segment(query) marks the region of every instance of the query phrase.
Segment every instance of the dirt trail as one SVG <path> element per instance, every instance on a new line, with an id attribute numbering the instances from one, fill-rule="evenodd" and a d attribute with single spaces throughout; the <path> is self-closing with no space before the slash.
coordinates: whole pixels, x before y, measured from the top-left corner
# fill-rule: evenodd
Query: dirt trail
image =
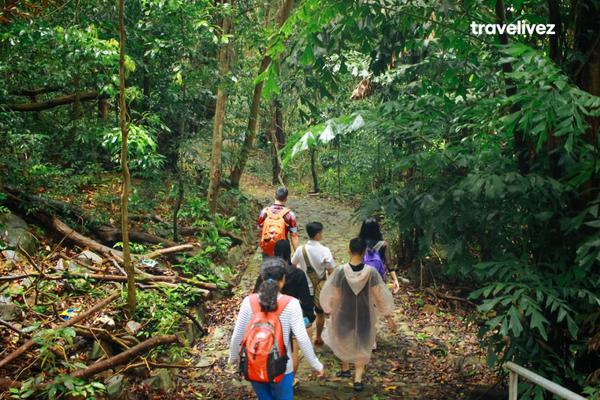
<path id="1" fill-rule="evenodd" d="M 374 354 L 363 381 L 366 390 L 358 394 L 353 391 L 351 380 L 336 378 L 335 374 L 340 365 L 326 345 L 315 350 L 328 371 L 328 378 L 319 380 L 311 376 L 311 369 L 302 358 L 298 376 L 301 382 L 295 393 L 295 399 L 450 399 L 469 398 L 468 389 L 491 381 L 491 374 L 482 364 L 482 350 L 478 347 L 474 328 L 466 329 L 462 319 L 444 311 L 407 286 L 395 297 L 396 309 L 394 316 L 398 329 L 392 333 L 385 323 L 380 322 L 378 329 L 378 350 Z M 248 383 L 241 381 L 234 368 L 226 365 L 227 348 L 234 321 L 240 302 L 252 289 L 259 270 L 261 255 L 258 251 L 247 260 L 247 266 L 236 289 L 234 298 L 224 300 L 222 306 L 229 309 L 221 319 L 210 328 L 211 333 L 197 347 L 200 357 L 196 365 L 211 365 L 210 369 L 194 372 L 189 378 L 196 380 L 196 398 L 250 399 L 255 397 Z M 298 196 L 292 193 L 288 205 L 296 212 L 300 228 L 300 243 L 305 242 L 306 236 L 303 227 L 307 222 L 315 220 L 323 223 L 325 227 L 323 243 L 331 249 L 337 264 L 347 261 L 347 243 L 358 231 L 358 226 L 353 221 L 350 207 L 330 200 L 308 195 Z M 269 203 L 274 188 L 250 176 L 242 182 L 243 191 L 265 205 Z"/>

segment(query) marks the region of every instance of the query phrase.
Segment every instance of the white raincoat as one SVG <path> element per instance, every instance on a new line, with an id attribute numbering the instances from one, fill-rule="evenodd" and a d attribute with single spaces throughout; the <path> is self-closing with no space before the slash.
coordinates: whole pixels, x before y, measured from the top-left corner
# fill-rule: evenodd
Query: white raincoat
<path id="1" fill-rule="evenodd" d="M 388 315 L 393 309 L 393 298 L 378 272 L 366 264 L 361 271 L 354 271 L 348 263 L 337 268 L 327 281 L 321 291 L 320 300 L 324 312 L 330 314 L 330 321 L 323 334 L 324 341 L 342 362 L 366 364 L 370 359 L 376 336 L 376 322 L 378 316 Z"/>

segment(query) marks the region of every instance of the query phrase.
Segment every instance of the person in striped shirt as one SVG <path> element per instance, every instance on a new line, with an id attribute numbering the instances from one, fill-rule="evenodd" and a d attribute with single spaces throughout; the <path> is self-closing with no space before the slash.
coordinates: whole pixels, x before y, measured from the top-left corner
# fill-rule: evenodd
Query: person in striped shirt
<path id="1" fill-rule="evenodd" d="M 301 305 L 297 299 L 292 298 L 283 310 L 279 317 L 283 333 L 284 343 L 288 357 L 284 379 L 278 383 L 263 383 L 251 382 L 259 400 L 293 400 L 293 385 L 294 379 L 292 354 L 290 339 L 292 332 L 308 363 L 317 373 L 317 377 L 324 377 L 324 366 L 318 359 L 315 353 L 304 323 Z M 281 294 L 280 292 L 285 283 L 285 262 L 278 258 L 268 258 L 263 261 L 260 272 L 263 279 L 259 289 L 259 302 L 263 312 L 275 311 L 277 307 L 277 302 Z M 242 302 L 236 321 L 230 343 L 228 360 L 230 364 L 238 363 L 240 358 L 240 346 L 249 323 L 253 315 L 248 295 Z"/>

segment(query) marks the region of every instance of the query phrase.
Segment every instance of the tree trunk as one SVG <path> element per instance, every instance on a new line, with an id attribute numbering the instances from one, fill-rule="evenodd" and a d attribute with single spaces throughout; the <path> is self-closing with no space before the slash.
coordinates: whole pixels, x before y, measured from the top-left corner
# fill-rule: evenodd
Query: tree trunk
<path id="1" fill-rule="evenodd" d="M 311 171 L 312 178 L 313 182 L 313 192 L 315 193 L 319 193 L 318 177 L 316 165 L 316 159 L 317 157 L 316 150 L 314 147 L 310 149 Z"/>
<path id="2" fill-rule="evenodd" d="M 514 145 L 514 149 L 517 156 L 519 172 L 524 175 L 528 173 L 529 169 L 529 153 L 527 144 L 522 131 L 516 128 L 513 135 Z M 495 6 L 496 18 L 497 24 L 505 24 L 506 19 L 505 12 L 506 14 L 504 0 L 497 0 Z M 511 97 L 517 93 L 516 87 L 513 81 L 509 78 L 505 78 L 506 90 L 506 96 Z M 499 40 L 501 45 L 508 45 L 508 35 L 505 30 L 503 33 L 499 34 Z M 511 73 L 513 70 L 511 62 L 506 62 L 502 64 L 503 73 L 507 74 Z M 519 112 L 520 107 L 516 106 L 512 106 L 509 111 L 512 113 Z"/>
<path id="3" fill-rule="evenodd" d="M 588 1 L 588 2 L 581 1 L 577 3 L 575 15 L 575 29 L 574 42 L 576 53 L 580 62 L 576 64 L 572 77 L 578 86 L 583 90 L 595 96 L 600 96 L 600 3 Z M 586 119 L 590 126 L 585 135 L 585 140 L 593 146 L 597 155 L 598 149 L 597 137 L 600 127 L 600 117 L 596 116 L 588 116 Z M 596 175 L 581 188 L 582 198 L 582 206 L 586 206 L 589 201 L 596 198 L 600 181 Z"/>
<path id="4" fill-rule="evenodd" d="M 258 131 L 258 116 L 263 86 L 263 81 L 257 83 L 254 87 L 246 135 L 235 166 L 231 173 L 230 178 L 232 186 L 238 188 L 248 157 Z M 288 18 L 292 8 L 293 0 L 284 0 L 278 13 L 278 29 L 282 26 Z M 258 76 L 265 71 L 271 62 L 271 56 L 265 55 L 262 60 L 258 73 Z"/>
<path id="5" fill-rule="evenodd" d="M 282 172 L 282 161 L 279 152 L 283 145 L 285 140 L 282 127 L 282 121 L 281 104 L 276 98 L 272 103 L 273 105 L 271 123 L 268 140 L 272 143 L 272 183 L 275 185 L 280 184 L 281 186 L 285 186 L 283 181 Z"/>
<path id="6" fill-rule="evenodd" d="M 124 16 L 124 0 L 119 0 L 119 46 L 120 50 L 119 67 L 119 80 L 120 84 L 119 105 L 119 120 L 122 138 L 121 155 L 122 178 L 123 177 L 121 197 L 121 224 L 123 248 L 123 266 L 127 275 L 127 287 L 128 295 L 127 300 L 129 317 L 133 317 L 136 306 L 136 297 L 135 272 L 131 260 L 129 237 L 128 210 L 128 202 L 131 179 L 128 164 L 128 133 L 126 123 L 125 78 L 125 40 L 126 38 Z"/>
<path id="7" fill-rule="evenodd" d="M 211 165 L 210 178 L 207 196 L 207 201 L 211 212 L 216 212 L 217 206 L 218 195 L 221 179 L 222 157 L 223 127 L 224 122 L 226 98 L 227 96 L 225 78 L 219 84 L 217 92 L 217 96 L 212 138 Z M 229 68 L 229 44 L 220 47 L 218 55 L 220 76 L 223 78 L 228 72 Z M 228 34 L 232 25 L 232 21 L 230 16 L 224 16 L 222 23 L 222 35 Z M 233 7 L 233 0 L 229 2 Z"/>
<path id="8" fill-rule="evenodd" d="M 178 215 L 183 201 L 184 195 L 184 183 L 183 174 L 180 167 L 178 167 L 177 175 L 178 192 L 173 209 L 173 223 L 172 227 L 173 231 L 173 241 L 178 241 Z"/>
<path id="9" fill-rule="evenodd" d="M 105 98 L 100 98 L 98 101 L 98 116 L 101 120 L 106 121 L 107 121 L 109 112 L 109 104 L 107 99 Z"/>
<path id="10" fill-rule="evenodd" d="M 562 20 L 560 10 L 560 5 L 559 0 L 548 0 L 549 20 L 550 24 L 555 24 L 555 34 L 549 36 L 550 51 L 549 52 L 550 57 L 554 62 L 555 64 L 560 65 L 562 61 L 562 52 L 560 47 L 560 43 L 562 36 Z"/>

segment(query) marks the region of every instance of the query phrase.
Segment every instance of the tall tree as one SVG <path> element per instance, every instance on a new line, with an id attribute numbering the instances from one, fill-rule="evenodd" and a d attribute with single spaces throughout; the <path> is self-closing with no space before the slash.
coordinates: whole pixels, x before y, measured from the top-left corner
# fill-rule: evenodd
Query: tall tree
<path id="1" fill-rule="evenodd" d="M 239 187 L 240 180 L 242 175 L 251 149 L 258 131 L 258 116 L 262 94 L 263 86 L 263 82 L 261 81 L 254 85 L 253 94 L 251 103 L 246 135 L 238 158 L 230 176 L 231 183 L 233 187 Z M 282 26 L 289 17 L 294 0 L 283 0 L 279 10 L 277 19 L 278 29 Z M 270 56 L 265 54 L 262 60 L 259 68 L 258 75 L 262 74 L 270 64 L 272 60 Z"/>
<path id="2" fill-rule="evenodd" d="M 126 36 L 124 18 L 124 0 L 119 0 L 119 121 L 122 139 L 121 150 L 122 185 L 121 200 L 121 224 L 123 248 L 123 264 L 127 277 L 127 297 L 128 311 L 130 318 L 134 315 L 136 304 L 136 299 L 135 272 L 131 260 L 129 237 L 128 210 L 128 202 L 131 180 L 128 164 L 128 132 L 126 118 L 125 83 L 125 42 Z"/>
<path id="3" fill-rule="evenodd" d="M 222 79 L 218 86 L 212 137 L 211 165 L 210 176 L 207 198 L 209 209 L 214 213 L 217 207 L 217 202 L 221 179 L 223 128 L 225 111 L 225 107 L 227 95 L 226 88 L 226 80 Z M 228 40 L 226 44 L 221 46 L 218 53 L 219 71 L 221 78 L 225 76 L 229 69 L 229 56 L 230 46 Z M 226 38 L 230 31 L 232 26 L 232 20 L 229 10 L 226 10 L 226 14 L 223 18 L 222 23 L 221 39 Z M 233 0 L 228 3 L 225 0 L 222 5 L 228 4 L 233 7 Z"/>

